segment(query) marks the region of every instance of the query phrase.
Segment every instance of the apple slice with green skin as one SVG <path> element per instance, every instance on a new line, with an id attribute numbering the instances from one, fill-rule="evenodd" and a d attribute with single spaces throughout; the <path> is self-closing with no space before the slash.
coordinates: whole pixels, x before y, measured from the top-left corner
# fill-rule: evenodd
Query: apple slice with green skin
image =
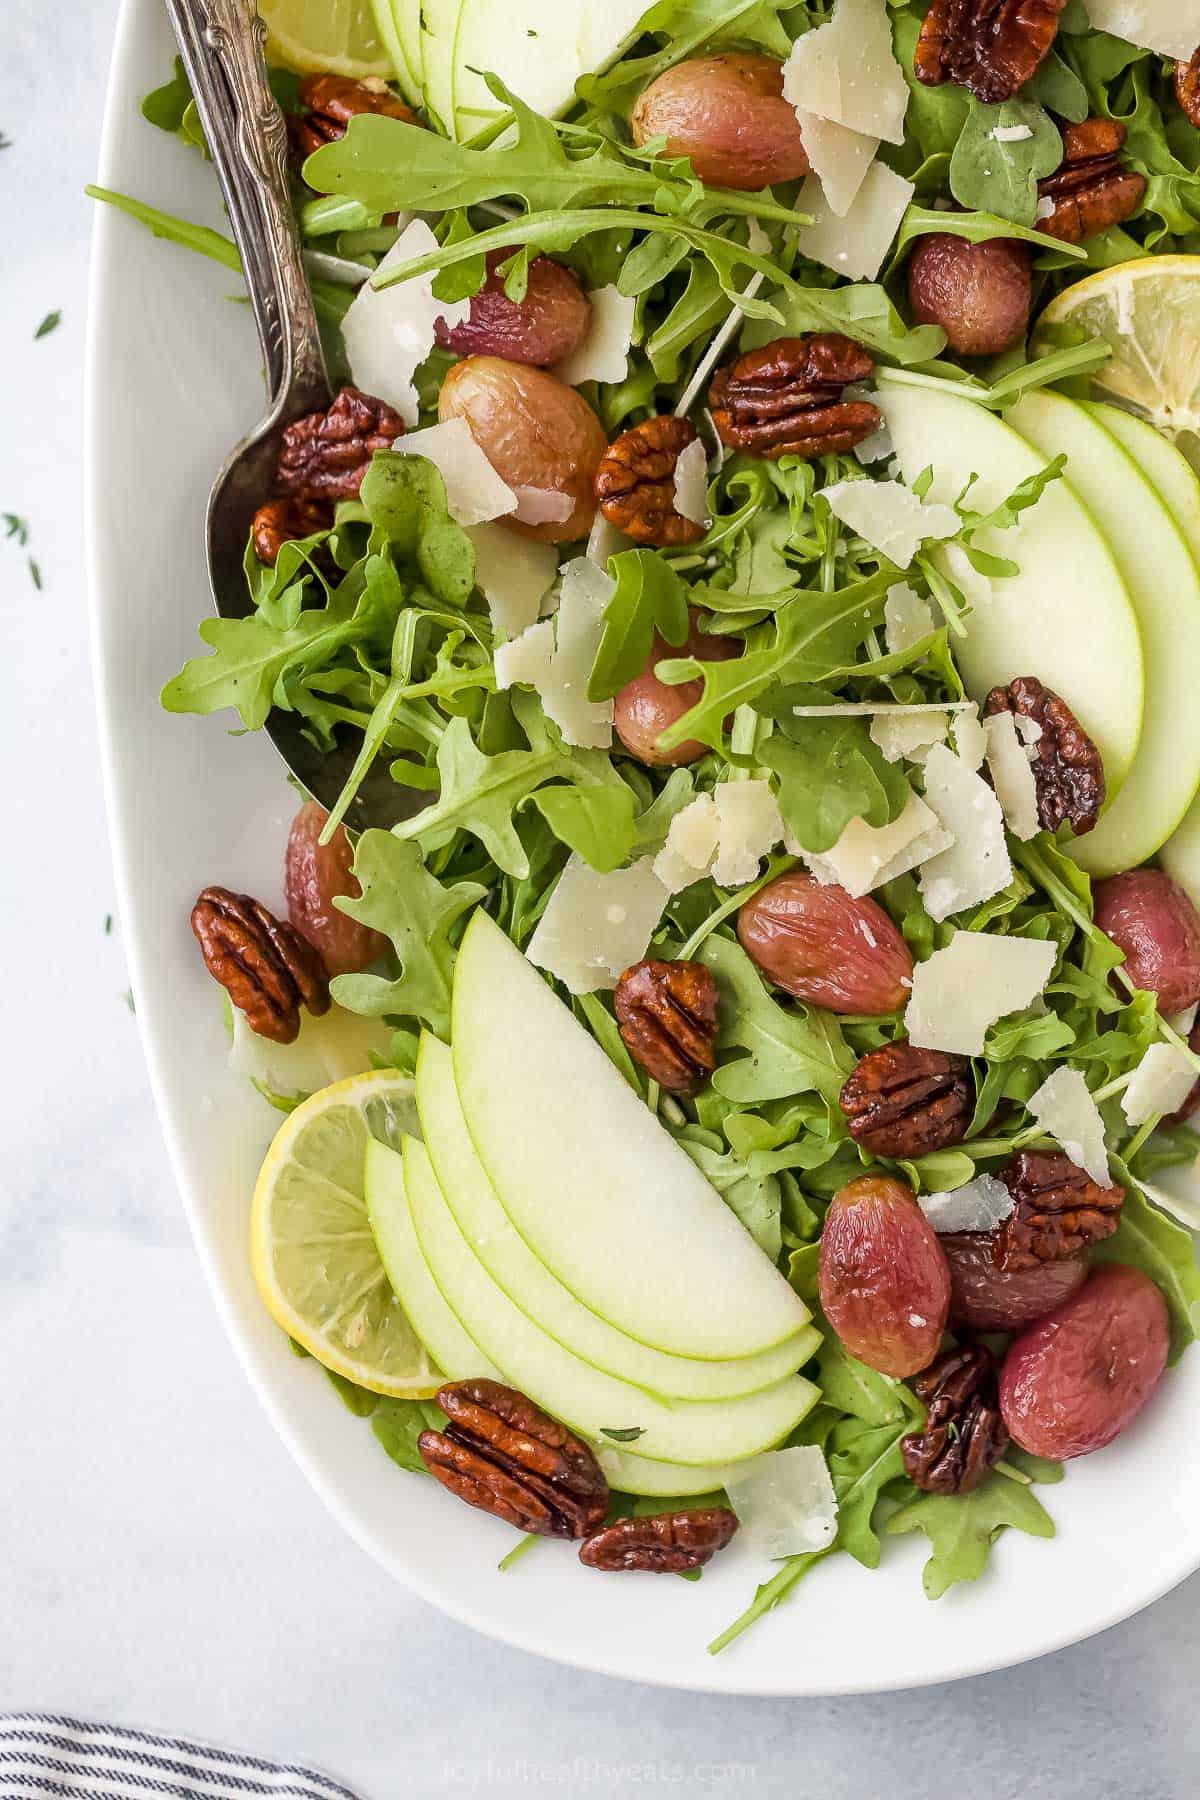
<path id="1" fill-rule="evenodd" d="M 1009 530 L 992 529 L 976 536 L 976 548 L 1019 565 L 1019 574 L 993 580 L 989 597 L 974 606 L 965 622 L 966 634 L 951 641 L 969 693 L 976 699 L 1022 675 L 1033 675 L 1062 696 L 1102 751 L 1110 797 L 1115 797 L 1131 768 L 1142 731 L 1144 684 L 1142 645 L 1134 607 L 1104 535 L 1066 481 L 1058 479 Z M 1047 461 L 1012 428 L 973 400 L 905 381 L 903 372 L 879 371 L 876 399 L 887 420 L 905 481 L 911 485 L 931 466 L 935 474 L 928 499 L 953 504 L 976 474 L 968 502 L 973 511 L 985 512 L 1002 503 L 1021 483 L 1041 472 Z"/>
<path id="2" fill-rule="evenodd" d="M 416 1090 L 423 1137 L 443 1194 L 458 1225 L 494 1280 L 526 1315 L 577 1356 L 612 1375 L 634 1382 L 669 1400 L 718 1400 L 754 1393 L 793 1373 L 814 1353 L 821 1336 L 810 1324 L 772 1350 L 738 1361 L 702 1361 L 669 1355 L 632 1339 L 587 1308 L 539 1262 L 502 1207 L 475 1150 L 458 1099 L 450 1050 L 436 1038 L 425 1032 L 417 1059 Z"/>
<path id="3" fill-rule="evenodd" d="M 816 1402 L 819 1390 L 796 1374 L 755 1395 L 727 1401 L 665 1403 L 646 1389 L 608 1375 L 573 1355 L 523 1314 L 493 1281 L 459 1229 L 439 1187 L 427 1150 L 413 1138 L 403 1139 L 404 1185 L 418 1241 L 431 1275 L 470 1336 L 501 1371 L 504 1379 L 554 1416 L 595 1443 L 611 1432 L 637 1431 L 639 1450 L 652 1459 L 695 1466 L 743 1460 L 774 1446 L 789 1434 Z"/>
<path id="4" fill-rule="evenodd" d="M 536 1256 L 584 1305 L 632 1338 L 675 1355 L 721 1362 L 758 1355 L 788 1340 L 809 1321 L 806 1308 L 732 1212 L 520 951 L 484 912 L 474 913 L 457 957 L 452 1002 L 452 1044 L 456 1088 L 475 1148 L 506 1213 Z"/>
<path id="5" fill-rule="evenodd" d="M 455 132 L 460 140 L 467 139 L 504 111 L 485 83 L 484 74 L 495 73 L 538 114 L 552 119 L 573 104 L 577 79 L 609 66 L 634 37 L 647 0 L 461 0 L 462 24 L 458 35 L 454 81 L 456 113 Z"/>
<path id="6" fill-rule="evenodd" d="M 402 1155 L 376 1140 L 369 1141 L 365 1169 L 365 1192 L 369 1218 L 388 1278 L 416 1332 L 435 1364 L 450 1381 L 482 1376 L 502 1383 L 504 1378 L 474 1342 L 443 1297 L 426 1264 L 415 1233 L 405 1191 Z M 613 1441 L 602 1438 L 593 1445 L 612 1489 L 637 1496 L 690 1498 L 720 1490 L 735 1464 L 707 1464 L 689 1467 L 642 1457 Z"/>
<path id="7" fill-rule="evenodd" d="M 1200 709 L 1194 704 L 1196 672 L 1200 667 L 1200 570 L 1169 509 L 1138 462 L 1104 425 L 1103 414 L 1114 409 L 1086 408 L 1058 394 L 1037 391 L 1026 396 L 1006 414 L 1007 421 L 1047 460 L 1063 452 L 1069 456 L 1065 479 L 1103 529 L 1135 607 L 1140 625 L 1145 663 L 1145 709 L 1142 736 L 1131 772 L 1096 827 L 1071 844 L 1070 855 L 1095 878 L 1134 868 L 1158 851 L 1179 825 L 1200 785 Z"/>
<path id="8" fill-rule="evenodd" d="M 422 0 L 419 10 L 422 90 L 425 109 L 450 138 L 455 137 L 455 61 L 464 8 L 459 0 Z"/>
<path id="9" fill-rule="evenodd" d="M 1189 546 L 1194 560 L 1200 567 L 1200 482 L 1187 459 L 1152 424 L 1114 407 L 1097 403 L 1088 408 L 1126 449 L 1159 494 Z M 1161 851 L 1159 860 L 1166 871 L 1186 890 L 1195 905 L 1200 908 L 1200 801 L 1198 797 Z M 1193 708 L 1190 700 L 1183 716 Z"/>
<path id="10" fill-rule="evenodd" d="M 397 81 L 409 103 L 415 106 L 421 105 L 421 72 L 419 38 L 420 0 L 370 0 L 378 33 L 393 63 Z"/>

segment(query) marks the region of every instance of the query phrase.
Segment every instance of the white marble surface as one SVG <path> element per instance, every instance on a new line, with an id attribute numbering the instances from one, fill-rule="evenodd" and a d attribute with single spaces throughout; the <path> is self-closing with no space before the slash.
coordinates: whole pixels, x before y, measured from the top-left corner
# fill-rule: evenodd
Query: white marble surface
<path id="1" fill-rule="evenodd" d="M 1200 1642 L 1200 1577 L 1127 1626 L 1035 1666 L 947 1688 L 844 1702 L 729 1701 L 656 1691 L 577 1674 L 481 1641 L 389 1583 L 332 1524 L 271 1432 L 228 1350 L 188 1241 L 151 1108 L 122 967 L 119 920 L 104 934 L 112 894 L 89 688 L 79 507 L 80 393 L 90 206 L 81 189 L 92 173 L 115 0 L 8 1 L 0 71 L 0 209 L 0 355 L 6 406 L 0 441 L 0 508 L 26 516 L 45 587 L 36 593 L 15 543 L 0 541 L 0 754 L 6 806 L 0 923 L 4 960 L 0 1109 L 0 1706 L 103 1715 L 318 1761 L 380 1800 L 470 1792 L 733 1794 L 860 1800 L 903 1794 L 930 1800 L 1184 1800 L 1200 1785 L 1200 1730 L 1194 1683 Z M 55 306 L 65 314 L 59 331 L 34 344 L 36 324 Z"/>

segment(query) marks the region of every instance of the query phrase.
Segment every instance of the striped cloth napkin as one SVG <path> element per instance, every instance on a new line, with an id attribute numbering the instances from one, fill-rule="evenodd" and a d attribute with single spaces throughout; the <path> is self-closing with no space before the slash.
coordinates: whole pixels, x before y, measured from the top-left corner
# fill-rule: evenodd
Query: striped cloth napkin
<path id="1" fill-rule="evenodd" d="M 285 1797 L 289 1800 L 359 1800 L 350 1788 L 316 1770 L 231 1751 L 200 1742 L 58 1716 L 26 1713 L 0 1717 L 0 1800 L 150 1800 L 253 1800 L 254 1796 Z"/>

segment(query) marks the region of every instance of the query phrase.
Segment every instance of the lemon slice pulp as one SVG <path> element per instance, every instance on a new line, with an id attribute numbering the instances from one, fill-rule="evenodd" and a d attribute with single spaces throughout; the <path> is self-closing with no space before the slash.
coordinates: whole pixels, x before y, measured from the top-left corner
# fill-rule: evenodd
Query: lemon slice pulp
<path id="1" fill-rule="evenodd" d="M 442 1379 L 416 1335 L 388 1282 L 368 1219 L 364 1195 L 364 1152 L 372 1135 L 397 1149 L 404 1134 L 419 1131 L 411 1080 L 392 1071 L 371 1071 L 320 1090 L 290 1114 L 270 1146 L 256 1185 L 251 1214 L 251 1265 L 261 1298 L 277 1324 L 324 1366 L 362 1387 L 393 1397 L 423 1398 L 435 1393 Z"/>
<path id="2" fill-rule="evenodd" d="M 268 29 L 267 52 L 269 59 L 303 73 L 328 72 L 358 79 L 372 77 L 391 78 L 393 71 L 392 62 L 378 32 L 371 0 L 259 0 L 259 11 Z"/>
<path id="3" fill-rule="evenodd" d="M 1087 339 L 1103 338 L 1112 346 L 1113 357 L 1091 377 L 1097 397 L 1113 401 L 1156 425 L 1200 468 L 1200 256 L 1177 255 L 1140 259 L 1100 271 L 1060 294 L 1039 318 L 1032 345 L 1035 356 L 1056 347 L 1052 327 L 1080 328 Z"/>

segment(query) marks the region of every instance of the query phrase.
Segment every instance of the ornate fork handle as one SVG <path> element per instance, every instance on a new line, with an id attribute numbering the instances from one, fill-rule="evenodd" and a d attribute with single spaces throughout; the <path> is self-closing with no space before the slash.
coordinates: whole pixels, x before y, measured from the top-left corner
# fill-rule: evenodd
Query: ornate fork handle
<path id="1" fill-rule="evenodd" d="M 328 404 L 329 388 L 316 317 L 302 259 L 300 238 L 289 201 L 286 124 L 269 87 L 263 53 L 265 30 L 253 0 L 166 0 L 241 256 L 260 339 L 276 418 L 285 421 Z"/>

